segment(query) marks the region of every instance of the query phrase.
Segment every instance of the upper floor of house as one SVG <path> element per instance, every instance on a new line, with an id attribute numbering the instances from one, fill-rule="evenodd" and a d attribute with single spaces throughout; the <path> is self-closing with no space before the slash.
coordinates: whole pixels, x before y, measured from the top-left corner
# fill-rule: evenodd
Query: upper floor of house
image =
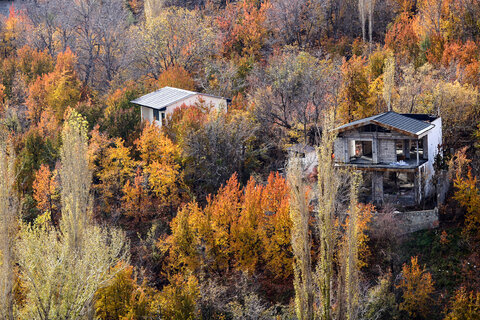
<path id="1" fill-rule="evenodd" d="M 442 127 L 441 118 L 422 114 L 400 114 L 393 112 L 388 112 L 355 121 L 336 128 L 337 136 L 334 147 L 334 153 L 336 165 L 354 167 L 358 169 L 399 170 L 415 169 L 427 163 L 432 164 L 442 142 Z"/>
<path id="2" fill-rule="evenodd" d="M 177 88 L 167 87 L 163 87 L 163 88 L 145 95 L 136 99 L 131 102 L 141 107 L 141 115 L 142 121 L 149 121 L 161 127 L 166 123 L 168 115 L 174 112 L 174 110 L 182 105 L 193 105 L 197 103 L 203 103 L 208 106 L 218 109 L 227 108 L 228 99 L 221 97 L 191 91 Z"/>

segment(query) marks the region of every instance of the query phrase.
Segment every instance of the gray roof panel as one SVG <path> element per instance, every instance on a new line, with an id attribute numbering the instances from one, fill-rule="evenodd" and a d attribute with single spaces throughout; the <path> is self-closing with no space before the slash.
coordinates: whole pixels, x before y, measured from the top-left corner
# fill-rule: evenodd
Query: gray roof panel
<path id="1" fill-rule="evenodd" d="M 415 117 L 399 114 L 395 112 L 390 111 L 355 121 L 346 124 L 336 128 L 335 130 L 340 131 L 344 131 L 353 128 L 365 125 L 372 123 L 391 129 L 406 133 L 412 135 L 419 135 L 433 128 L 435 126 L 428 122 L 416 119 Z"/>
<path id="2" fill-rule="evenodd" d="M 162 109 L 172 104 L 192 96 L 197 94 L 196 92 L 175 88 L 169 87 L 165 87 L 151 93 L 147 94 L 132 101 L 131 102 L 135 104 L 155 109 Z"/>
<path id="3" fill-rule="evenodd" d="M 387 112 L 375 118 L 376 119 L 372 120 L 380 125 L 384 124 L 385 125 L 404 132 L 416 135 L 418 135 L 434 127 L 432 124 L 396 113 L 394 112 Z"/>

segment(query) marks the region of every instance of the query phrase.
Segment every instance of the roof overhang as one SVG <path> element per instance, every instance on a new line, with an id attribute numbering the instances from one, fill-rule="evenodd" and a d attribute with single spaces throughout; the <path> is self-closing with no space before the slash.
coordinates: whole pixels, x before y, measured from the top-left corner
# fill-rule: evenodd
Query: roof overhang
<path id="1" fill-rule="evenodd" d="M 429 131 L 435 127 L 435 125 L 429 122 L 413 119 L 407 116 L 398 114 L 394 112 L 388 112 L 358 120 L 341 126 L 334 129 L 337 133 L 340 133 L 356 129 L 367 125 L 372 124 L 382 127 L 391 131 L 397 132 L 412 138 L 415 139 L 419 139 L 426 135 Z M 395 123 L 401 124 L 395 127 Z M 407 130 L 410 128 L 415 130 Z"/>

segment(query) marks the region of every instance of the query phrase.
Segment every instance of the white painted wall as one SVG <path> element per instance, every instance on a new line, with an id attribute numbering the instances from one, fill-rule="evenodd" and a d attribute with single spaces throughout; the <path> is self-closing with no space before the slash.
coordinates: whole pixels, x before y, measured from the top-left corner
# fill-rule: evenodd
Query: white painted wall
<path id="1" fill-rule="evenodd" d="M 428 133 L 427 137 L 428 143 L 427 149 L 428 155 L 428 161 L 425 165 L 425 195 L 427 196 L 431 195 L 434 190 L 432 179 L 435 172 L 433 166 L 435 158 L 438 153 L 438 146 L 442 144 L 442 120 L 440 117 L 435 120 L 432 123 L 435 127 L 431 129 Z"/>
<path id="2" fill-rule="evenodd" d="M 195 95 L 179 101 L 167 107 L 165 113 L 166 113 L 166 117 L 174 112 L 174 110 L 184 104 L 188 106 L 193 105 L 200 102 L 201 99 L 207 105 L 211 105 L 218 110 L 226 110 L 227 106 L 227 100 L 223 98 L 212 97 L 206 95 L 200 94 Z M 153 109 L 145 107 L 141 107 L 141 115 L 142 121 L 148 121 L 153 122 L 154 120 L 153 113 Z M 154 121 L 160 128 L 162 125 L 161 121 Z M 161 115 L 159 118 L 161 119 Z"/>

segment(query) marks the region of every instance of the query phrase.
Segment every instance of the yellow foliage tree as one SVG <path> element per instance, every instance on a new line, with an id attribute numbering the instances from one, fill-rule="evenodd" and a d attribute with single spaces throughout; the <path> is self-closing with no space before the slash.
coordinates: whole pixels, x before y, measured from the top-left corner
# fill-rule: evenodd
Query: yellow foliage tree
<path id="1" fill-rule="evenodd" d="M 451 310 L 446 316 L 445 320 L 473 320 L 480 319 L 480 292 L 469 292 L 463 287 L 456 291 L 455 296 L 452 297 L 451 302 Z"/>
<path id="2" fill-rule="evenodd" d="M 420 316 L 427 317 L 430 309 L 432 299 L 431 295 L 434 290 L 434 283 L 431 274 L 424 269 L 426 268 L 421 268 L 418 264 L 418 257 L 411 257 L 411 265 L 404 264 L 402 268 L 402 278 L 400 283 L 397 287 L 403 289 L 403 301 L 400 305 L 400 309 L 408 312 L 409 316 Z"/>

